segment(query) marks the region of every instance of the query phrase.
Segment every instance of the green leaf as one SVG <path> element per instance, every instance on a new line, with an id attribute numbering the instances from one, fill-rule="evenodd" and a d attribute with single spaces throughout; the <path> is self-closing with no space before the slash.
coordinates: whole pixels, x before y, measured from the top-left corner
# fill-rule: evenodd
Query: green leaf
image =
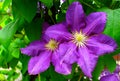
<path id="1" fill-rule="evenodd" d="M 41 81 L 47 81 L 45 77 L 44 76 L 40 76 Z"/>
<path id="2" fill-rule="evenodd" d="M 18 19 L 15 21 L 13 21 L 8 24 L 1 30 L 0 31 L 0 43 L 4 45 L 2 46 L 8 47 L 12 38 L 17 30 L 19 26 L 19 20 Z"/>
<path id="3" fill-rule="evenodd" d="M 51 16 L 52 16 L 52 13 L 50 9 L 48 11 L 48 15 Z"/>
<path id="4" fill-rule="evenodd" d="M 109 7 L 112 3 L 113 0 L 97 0 L 94 2 L 98 3 L 98 2 L 102 4 L 100 5 L 108 6 Z"/>
<path id="5" fill-rule="evenodd" d="M 3 9 L 9 6 L 12 0 L 4 0 L 4 2 L 2 8 Z"/>
<path id="6" fill-rule="evenodd" d="M 23 75 L 23 80 L 26 81 L 30 81 L 30 76 L 28 75 L 24 76 Z"/>
<path id="7" fill-rule="evenodd" d="M 20 49 L 17 48 L 13 50 L 12 55 L 13 57 L 18 58 L 19 58 L 20 53 Z"/>
<path id="8" fill-rule="evenodd" d="M 0 73 L 7 75 L 13 75 L 14 71 L 14 70 L 2 69 L 1 71 L 0 69 Z"/>
<path id="9" fill-rule="evenodd" d="M 6 81 L 5 75 L 1 74 L 0 75 L 0 81 Z"/>
<path id="10" fill-rule="evenodd" d="M 116 67 L 116 63 L 114 59 L 113 60 L 112 55 L 106 55 L 99 57 L 98 62 L 92 74 L 93 76 L 93 81 L 98 81 L 98 78 L 103 70 L 105 69 L 103 68 L 107 68 L 110 72 L 113 72 L 114 71 Z"/>
<path id="11" fill-rule="evenodd" d="M 72 79 L 74 75 L 75 71 L 76 67 L 77 69 L 77 64 L 73 64 L 72 66 L 72 70 L 71 74 L 67 75 L 62 75 L 67 79 Z"/>
<path id="12" fill-rule="evenodd" d="M 19 78 L 20 77 L 20 73 L 13 73 L 15 74 L 10 77 L 14 79 L 14 80 Z"/>
<path id="13" fill-rule="evenodd" d="M 103 8 L 97 11 L 103 11 L 107 13 L 107 22 L 106 27 L 104 31 L 104 34 L 106 34 L 110 36 L 114 39 L 115 39 L 116 43 L 117 41 L 118 47 L 119 49 L 120 47 L 120 18 L 119 20 L 120 16 L 120 8 L 118 9 L 112 10 L 107 8 Z"/>
<path id="14" fill-rule="evenodd" d="M 16 20 L 17 17 L 21 18 L 22 17 L 29 22 L 31 22 L 35 15 L 37 10 L 37 1 L 39 0 L 12 0 L 12 3 L 13 15 Z"/>
<path id="15" fill-rule="evenodd" d="M 1 45 L 1 49 L 0 47 L 1 51 L 0 58 L 0 65 L 5 68 L 6 67 L 8 67 L 7 63 L 12 60 L 13 56 L 8 52 L 8 50 L 4 48 L 5 47 Z M 6 58 L 7 58 L 7 59 L 6 60 Z"/>
<path id="16" fill-rule="evenodd" d="M 12 68 L 15 68 L 18 62 L 18 59 L 14 58 L 9 62 L 9 63 Z"/>
<path id="17" fill-rule="evenodd" d="M 21 55 L 20 60 L 22 64 L 22 74 L 26 74 L 25 73 L 27 70 L 28 66 L 28 62 L 30 58 L 30 57 L 25 55 Z"/>
<path id="18" fill-rule="evenodd" d="M 74 1 L 78 1 L 76 0 L 69 0 L 69 4 L 73 3 Z"/>
<path id="19" fill-rule="evenodd" d="M 104 65 L 103 56 L 102 56 L 100 57 L 99 58 L 97 64 L 92 74 L 93 76 L 93 81 L 97 81 L 99 76 L 100 76 L 100 75 L 102 71 L 103 69 L 104 71 Z"/>
<path id="20" fill-rule="evenodd" d="M 104 58 L 104 64 L 110 72 L 113 72 L 115 70 L 116 66 L 116 62 L 111 55 L 105 55 Z"/>
<path id="21" fill-rule="evenodd" d="M 60 0 L 53 0 L 53 5 L 57 11 L 58 9 L 59 11 L 60 5 Z"/>
<path id="22" fill-rule="evenodd" d="M 53 4 L 53 0 L 39 0 L 44 4 L 46 5 L 44 6 L 48 6 L 46 7 L 51 8 Z"/>
<path id="23" fill-rule="evenodd" d="M 51 78 L 50 81 L 66 81 L 66 80 L 62 75 L 55 72 L 53 67 L 52 65 L 49 69 L 49 73 Z"/>
<path id="24" fill-rule="evenodd" d="M 28 22 L 24 27 L 25 27 L 25 32 L 27 36 L 30 41 L 39 40 L 42 32 L 42 24 L 43 20 L 42 19 L 38 19 L 33 21 L 29 24 Z"/>
<path id="25" fill-rule="evenodd" d="M 56 15 L 56 18 L 57 22 L 61 22 L 65 20 L 65 13 L 60 13 Z"/>

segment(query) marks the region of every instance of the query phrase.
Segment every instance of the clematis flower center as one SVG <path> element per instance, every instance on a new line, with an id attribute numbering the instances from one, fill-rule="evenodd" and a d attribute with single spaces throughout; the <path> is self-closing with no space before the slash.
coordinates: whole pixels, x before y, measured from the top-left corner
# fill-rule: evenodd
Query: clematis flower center
<path id="1" fill-rule="evenodd" d="M 58 46 L 59 43 L 53 39 L 49 39 L 51 40 L 44 46 L 49 50 L 54 51 Z"/>
<path id="2" fill-rule="evenodd" d="M 84 46 L 88 37 L 80 31 L 81 32 L 74 32 L 73 35 L 72 41 L 78 46 Z"/>

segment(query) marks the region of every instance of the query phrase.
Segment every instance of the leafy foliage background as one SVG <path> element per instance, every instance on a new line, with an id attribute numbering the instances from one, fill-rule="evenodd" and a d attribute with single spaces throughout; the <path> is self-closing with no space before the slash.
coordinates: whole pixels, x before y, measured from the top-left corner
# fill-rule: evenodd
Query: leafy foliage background
<path id="1" fill-rule="evenodd" d="M 115 59 L 114 61 L 113 56 L 119 53 L 120 53 L 120 0 L 67 0 L 61 4 L 60 0 L 0 0 L 0 29 L 1 27 L 0 34 L 0 67 L 3 69 L 0 69 L 0 81 L 13 81 L 21 76 L 23 81 L 69 81 L 67 80 L 74 81 L 89 81 L 89 78 L 84 78 L 84 76 L 81 71 L 80 68 L 79 69 L 75 63 L 73 66 L 72 74 L 71 74 L 67 76 L 61 75 L 57 73 L 54 71 L 54 67 L 52 66 L 45 72 L 41 73 L 40 75 L 32 76 L 28 75 L 27 68 L 27 64 L 30 57 L 27 56 L 20 53 L 20 48 L 24 47 L 34 40 L 39 40 L 42 32 L 42 24 L 43 22 L 47 22 L 52 25 L 56 23 L 58 23 L 66 19 L 65 18 L 66 11 L 68 7 L 71 3 L 75 1 L 79 1 L 83 6 L 86 15 L 92 12 L 103 11 L 107 13 L 107 22 L 106 27 L 104 33 L 114 38 L 118 45 L 118 47 L 116 51 L 110 54 L 105 55 L 100 57 L 98 61 L 98 63 L 93 73 L 93 81 L 97 81 L 99 76 L 101 72 L 105 67 L 109 69 L 111 73 L 115 70 L 116 64 Z M 19 70 L 19 72 L 16 71 Z M 7 76 L 7 78 L 4 77 Z"/>

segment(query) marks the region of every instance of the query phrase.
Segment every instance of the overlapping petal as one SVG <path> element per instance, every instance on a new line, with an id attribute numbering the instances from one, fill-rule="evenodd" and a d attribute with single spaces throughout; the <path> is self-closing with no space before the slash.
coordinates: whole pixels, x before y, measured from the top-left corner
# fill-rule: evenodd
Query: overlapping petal
<path id="1" fill-rule="evenodd" d="M 119 68 L 120 66 L 118 64 L 117 67 L 114 73 L 110 73 L 106 68 L 101 74 L 100 77 L 100 81 L 120 81 L 120 76 L 119 75 L 120 69 Z"/>
<path id="2" fill-rule="evenodd" d="M 88 49 L 83 47 L 81 47 L 78 49 L 78 53 L 79 57 L 78 62 L 77 62 L 80 67 L 85 75 L 89 77 L 92 77 L 92 72 L 94 69 L 96 65 L 98 58 L 99 57 L 93 54 L 90 54 Z"/>
<path id="3" fill-rule="evenodd" d="M 86 21 L 87 25 L 85 29 L 83 31 L 88 35 L 98 34 L 102 32 L 103 32 L 104 28 L 106 24 L 107 17 L 105 12 L 93 12 L 95 13 L 91 13 L 91 14 L 87 16 Z"/>
<path id="4" fill-rule="evenodd" d="M 120 69 L 120 65 L 117 65 L 116 70 L 115 69 L 114 73 L 118 73 L 119 75 Z"/>
<path id="5" fill-rule="evenodd" d="M 102 72 L 100 75 L 100 78 L 106 75 L 110 75 L 111 74 L 110 71 L 109 71 L 106 69 L 103 71 Z"/>
<path id="6" fill-rule="evenodd" d="M 29 56 L 34 56 L 39 55 L 40 52 L 44 50 L 45 50 L 44 47 L 44 45 L 45 43 L 41 41 L 37 40 L 38 41 L 35 41 L 31 43 L 30 42 L 30 46 L 29 44 L 26 48 L 21 48 L 21 52 L 24 54 L 28 55 Z"/>
<path id="7" fill-rule="evenodd" d="M 101 81 L 120 81 L 117 76 L 118 75 L 113 74 L 109 74 L 111 75 L 104 76 L 99 80 Z"/>
<path id="8" fill-rule="evenodd" d="M 116 44 L 115 40 L 108 36 L 103 34 L 99 34 L 97 35 L 91 37 L 91 38 L 96 40 L 100 42 L 101 43 L 102 43 L 112 46 L 115 50 L 117 48 L 117 44 Z"/>
<path id="9" fill-rule="evenodd" d="M 64 62 L 60 63 L 60 59 L 61 60 L 59 52 L 58 53 L 57 51 L 53 53 L 52 56 L 52 63 L 55 67 L 55 71 L 61 74 L 67 75 L 71 73 L 71 66 L 73 66 Z"/>
<path id="10" fill-rule="evenodd" d="M 61 74 L 67 75 L 71 73 L 72 67 L 71 66 L 73 65 L 68 64 L 63 62 L 62 64 L 57 63 L 55 66 L 55 71 Z"/>
<path id="11" fill-rule="evenodd" d="M 91 52 L 97 55 L 104 55 L 102 54 L 113 52 L 116 48 L 117 46 L 114 40 L 111 38 L 105 35 L 101 34 L 99 35 L 97 35 L 90 38 L 87 43 L 88 49 L 92 51 Z"/>
<path id="12" fill-rule="evenodd" d="M 66 20 L 67 24 L 71 29 L 71 31 L 81 31 L 79 30 L 85 27 L 85 16 L 82 6 L 79 2 L 73 2 L 69 7 L 66 14 Z"/>
<path id="13" fill-rule="evenodd" d="M 72 64 L 76 62 L 77 61 L 77 57 L 76 52 L 77 54 L 76 49 L 78 47 L 74 46 L 76 45 L 70 42 L 69 43 L 63 44 L 62 43 L 59 47 L 59 52 L 58 52 L 61 56 L 62 60 L 61 58 L 61 63 L 64 62 L 69 63 L 67 64 Z M 63 50 L 64 50 L 64 51 L 63 52 Z"/>
<path id="14" fill-rule="evenodd" d="M 53 25 L 48 28 L 45 33 L 45 34 L 51 38 L 58 40 L 69 39 L 71 36 L 71 34 L 69 34 L 67 29 L 65 23 L 58 23 L 60 24 Z"/>
<path id="15" fill-rule="evenodd" d="M 50 65 L 50 61 L 51 53 L 49 52 L 44 52 L 42 53 L 38 56 L 32 57 L 29 62 L 28 65 L 28 71 L 30 75 L 35 75 L 45 71 L 46 70 L 47 70 Z"/>

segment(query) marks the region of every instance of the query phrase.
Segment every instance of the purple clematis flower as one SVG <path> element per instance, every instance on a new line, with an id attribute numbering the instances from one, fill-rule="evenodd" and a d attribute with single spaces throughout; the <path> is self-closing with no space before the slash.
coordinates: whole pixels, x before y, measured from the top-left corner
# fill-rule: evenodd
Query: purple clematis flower
<path id="1" fill-rule="evenodd" d="M 54 25 L 54 27 L 50 27 L 46 30 L 45 34 L 51 38 L 58 39 L 64 39 L 68 41 L 68 42 L 65 43 L 60 46 L 62 47 L 58 48 L 63 52 L 59 52 L 59 55 L 60 53 L 62 57 L 61 61 L 61 65 L 64 62 L 70 63 L 71 64 L 75 62 L 79 65 L 85 75 L 89 77 L 93 77 L 92 76 L 91 74 L 95 67 L 99 56 L 104 54 L 106 53 L 113 52 L 117 46 L 114 40 L 108 36 L 107 36 L 103 34 L 102 33 L 104 29 L 106 22 L 106 13 L 102 12 L 96 12 L 89 14 L 91 15 L 85 16 L 82 6 L 79 2 L 73 2 L 69 7 L 66 14 L 66 21 L 64 25 L 64 26 Z M 68 31 L 63 31 L 66 29 L 68 29 Z"/>
<path id="2" fill-rule="evenodd" d="M 113 72 L 116 73 L 120 74 L 120 65 L 117 65 L 116 70 Z"/>
<path id="3" fill-rule="evenodd" d="M 60 65 L 60 60 L 61 58 L 58 52 L 59 52 L 59 46 L 61 46 L 62 42 L 61 40 L 57 39 L 52 39 L 47 36 L 43 34 L 42 39 L 43 40 L 32 41 L 34 42 L 30 43 L 30 45 L 25 48 L 21 48 L 21 52 L 24 54 L 29 55 L 27 56 L 31 56 L 31 58 L 28 64 L 28 71 L 30 75 L 35 75 L 40 73 L 43 72 L 49 68 L 51 62 L 55 67 L 55 71 L 57 72 L 65 75 L 70 74 L 71 70 L 71 65 L 66 63 L 67 62 L 65 62 L 61 64 Z M 46 23 L 42 26 L 44 26 L 43 29 L 43 33 L 44 33 L 46 29 L 49 25 Z M 62 25 L 63 27 L 63 23 L 57 25 L 61 27 Z"/>
<path id="4" fill-rule="evenodd" d="M 108 70 L 104 70 L 101 74 L 100 79 L 100 81 L 120 81 L 120 73 L 119 75 L 120 71 L 120 65 L 117 65 L 117 67 L 114 73 L 110 73 Z"/>

